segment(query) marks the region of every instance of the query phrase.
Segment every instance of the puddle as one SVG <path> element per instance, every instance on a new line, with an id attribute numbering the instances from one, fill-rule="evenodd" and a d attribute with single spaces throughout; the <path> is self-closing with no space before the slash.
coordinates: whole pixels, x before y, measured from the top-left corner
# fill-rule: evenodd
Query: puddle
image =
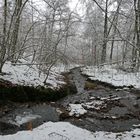
<path id="1" fill-rule="evenodd" d="M 31 121 L 32 125 L 33 129 L 34 128 L 44 123 L 45 122 L 50 121 L 55 122 L 59 121 L 59 114 L 54 107 L 50 106 L 51 105 L 47 105 L 43 104 L 45 105 L 37 105 L 30 107 L 29 108 L 25 106 L 20 108 L 16 109 L 15 110 L 8 113 L 2 117 L 0 119 L 0 134 L 10 134 L 15 133 L 20 130 L 26 130 L 28 129 L 28 125 Z"/>

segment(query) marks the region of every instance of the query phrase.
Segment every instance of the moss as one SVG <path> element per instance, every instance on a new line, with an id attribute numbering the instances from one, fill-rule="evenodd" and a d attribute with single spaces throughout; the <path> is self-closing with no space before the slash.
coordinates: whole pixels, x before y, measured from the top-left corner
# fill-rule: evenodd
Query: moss
<path id="1" fill-rule="evenodd" d="M 86 81 L 85 84 L 84 89 L 89 90 L 95 89 L 97 86 L 97 84 L 92 82 Z"/>
<path id="2" fill-rule="evenodd" d="M 99 86 L 100 85 L 107 88 L 114 89 L 122 89 L 126 87 L 127 88 L 132 89 L 135 87 L 131 85 L 129 86 L 115 86 L 110 83 L 105 82 L 97 80 L 92 80 L 88 78 L 87 81 L 88 82 L 95 85 L 95 86 Z"/>
<path id="3" fill-rule="evenodd" d="M 1 96 L 0 100 L 8 100 L 16 102 L 37 102 L 52 101 L 56 101 L 62 98 L 68 96 L 66 95 L 77 93 L 76 87 L 74 85 L 68 84 L 69 85 L 64 85 L 64 86 L 57 90 L 56 90 L 49 88 L 38 88 L 26 86 L 22 86 L 6 87 L 0 87 L 0 98 Z"/>

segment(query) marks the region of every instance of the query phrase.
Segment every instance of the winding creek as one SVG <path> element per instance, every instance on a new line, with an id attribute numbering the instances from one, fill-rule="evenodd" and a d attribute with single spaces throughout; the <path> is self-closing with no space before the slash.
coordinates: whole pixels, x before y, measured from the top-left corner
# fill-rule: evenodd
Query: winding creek
<path id="1" fill-rule="evenodd" d="M 90 88 L 85 90 L 85 85 L 87 82 L 87 77 L 82 75 L 79 68 L 71 69 L 71 73 L 68 76 L 71 82 L 75 83 L 77 90 L 77 94 L 70 95 L 56 102 L 46 103 L 37 103 L 39 104 L 31 103 L 17 104 L 9 103 L 9 106 L 7 105 L 10 110 L 4 112 L 4 113 L 0 111 L 0 134 L 4 135 L 16 133 L 17 131 L 24 130 L 28 129 L 29 122 L 33 122 L 32 123 L 32 128 L 36 127 L 44 123 L 44 122 L 51 121 L 55 122 L 60 121 L 66 121 L 71 123 L 77 126 L 87 129 L 91 131 L 106 131 L 113 132 L 128 131 L 133 128 L 138 127 L 136 125 L 140 124 L 140 91 L 133 92 L 135 91 L 127 89 L 125 90 L 119 90 L 105 86 L 100 84 L 96 84 L 94 81 L 90 83 Z M 67 109 L 69 104 L 82 104 L 87 113 L 81 116 L 77 117 L 73 116 L 69 116 Z M 28 122 L 25 120 L 31 120 Z"/>

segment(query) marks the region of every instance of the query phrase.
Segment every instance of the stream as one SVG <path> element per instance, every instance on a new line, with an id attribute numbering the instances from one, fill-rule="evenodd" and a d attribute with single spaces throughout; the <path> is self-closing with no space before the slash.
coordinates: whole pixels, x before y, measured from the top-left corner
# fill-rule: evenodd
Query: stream
<path id="1" fill-rule="evenodd" d="M 5 105 L 4 112 L 0 110 L 0 135 L 14 134 L 18 131 L 24 130 L 28 130 L 29 122 L 32 122 L 32 127 L 34 128 L 46 122 L 50 121 L 54 122 L 63 121 L 69 122 L 79 127 L 84 128 L 91 131 L 105 131 L 114 132 L 129 131 L 137 126 L 140 122 L 140 94 L 138 90 L 135 94 L 132 90 L 126 89 L 127 90 L 119 89 L 115 89 L 107 87 L 106 86 L 94 83 L 95 82 L 89 83 L 95 87 L 91 89 L 85 89 L 85 84 L 87 81 L 87 77 L 83 76 L 80 71 L 80 68 L 74 68 L 69 75 L 69 78 L 71 82 L 75 83 L 77 90 L 77 94 L 70 95 L 56 102 L 48 103 L 37 104 L 29 103 L 19 104 L 9 103 Z M 69 104 L 82 104 L 87 113 L 78 117 L 74 116 L 69 116 L 67 108 L 68 108 Z"/>

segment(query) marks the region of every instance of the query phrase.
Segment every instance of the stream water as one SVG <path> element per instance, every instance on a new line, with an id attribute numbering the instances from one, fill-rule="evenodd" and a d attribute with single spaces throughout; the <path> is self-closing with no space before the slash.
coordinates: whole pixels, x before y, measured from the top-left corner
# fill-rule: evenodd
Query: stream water
<path id="1" fill-rule="evenodd" d="M 79 118 L 76 118 L 72 117 L 64 120 L 70 122 L 73 124 L 91 131 L 107 131 L 116 132 L 125 131 L 129 131 L 137 125 L 140 124 L 140 91 L 137 91 L 137 95 L 135 92 L 135 94 L 130 90 L 118 90 L 107 87 L 104 87 L 104 85 L 98 85 L 94 88 L 96 89 L 89 90 L 85 90 L 84 88 L 87 78 L 80 73 L 80 69 L 72 69 L 71 74 L 72 80 L 75 82 L 78 92 L 76 95 L 69 96 L 59 102 L 65 107 L 67 107 L 69 103 L 70 104 L 86 104 L 91 105 L 91 107 L 85 108 L 87 110 L 87 114 Z M 93 104 L 96 107 L 92 108 L 92 106 Z M 95 104 L 97 103 L 102 103 L 100 104 Z"/>
<path id="2" fill-rule="evenodd" d="M 3 135 L 15 133 L 18 131 L 28 129 L 28 123 L 32 121 L 32 128 L 37 127 L 45 122 L 50 121 L 56 122 L 61 120 L 69 122 L 77 126 L 87 129 L 91 131 L 108 131 L 113 132 L 128 131 L 136 127 L 136 125 L 140 124 L 140 93 L 134 93 L 130 90 L 118 90 L 103 86 L 98 84 L 95 89 L 87 90 L 84 89 L 87 78 L 80 73 L 80 68 L 71 69 L 71 73 L 69 75 L 70 80 L 75 83 L 78 93 L 73 95 L 70 95 L 60 100 L 55 103 L 48 104 L 44 103 L 42 104 L 31 104 L 33 103 L 17 105 L 6 107 L 11 109 L 4 112 L 0 111 L 0 134 L 4 134 Z M 77 118 L 73 116 L 71 117 L 60 118 L 61 112 L 67 112 L 67 108 L 69 104 L 82 104 L 87 111 L 88 112 L 84 115 Z M 83 105 L 90 105 L 90 107 L 86 106 Z M 97 101 L 99 103 L 96 105 Z"/>

